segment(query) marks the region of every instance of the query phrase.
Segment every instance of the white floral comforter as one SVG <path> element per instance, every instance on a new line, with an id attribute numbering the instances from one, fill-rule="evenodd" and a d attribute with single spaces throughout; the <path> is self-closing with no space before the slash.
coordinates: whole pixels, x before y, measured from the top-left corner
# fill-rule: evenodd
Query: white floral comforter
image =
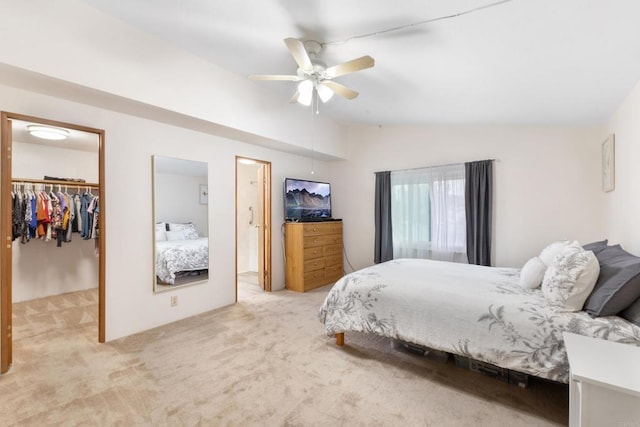
<path id="1" fill-rule="evenodd" d="M 184 271 L 191 271 L 208 269 L 208 258 L 209 254 L 207 237 L 201 237 L 194 240 L 156 241 L 156 274 L 160 280 L 166 283 L 175 284 L 176 273 Z"/>
<path id="2" fill-rule="evenodd" d="M 483 361 L 505 368 L 564 383 L 568 382 L 569 368 L 562 336 L 564 331 L 640 346 L 640 328 L 617 316 L 592 318 L 584 312 L 570 313 L 556 311 L 546 300 L 539 289 L 527 290 L 518 285 L 520 269 L 501 268 L 416 259 L 399 259 L 376 265 L 344 276 L 333 286 L 320 309 L 319 318 L 325 326 L 327 334 L 350 331 L 368 332 L 405 341 Z"/>

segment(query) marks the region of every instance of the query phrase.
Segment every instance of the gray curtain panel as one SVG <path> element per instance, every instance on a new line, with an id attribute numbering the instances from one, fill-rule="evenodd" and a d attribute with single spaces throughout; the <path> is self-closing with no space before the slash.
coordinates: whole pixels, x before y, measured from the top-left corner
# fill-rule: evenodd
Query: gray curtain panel
<path id="1" fill-rule="evenodd" d="M 467 240 L 467 249 L 468 263 L 473 264 L 491 266 L 492 207 L 493 185 L 493 160 L 485 160 L 465 163 L 465 197 Z"/>
<path id="2" fill-rule="evenodd" d="M 375 246 L 374 261 L 376 264 L 393 259 L 392 227 L 391 216 L 391 185 L 390 181 L 391 171 L 384 171 L 382 172 L 376 172 L 375 197 Z"/>

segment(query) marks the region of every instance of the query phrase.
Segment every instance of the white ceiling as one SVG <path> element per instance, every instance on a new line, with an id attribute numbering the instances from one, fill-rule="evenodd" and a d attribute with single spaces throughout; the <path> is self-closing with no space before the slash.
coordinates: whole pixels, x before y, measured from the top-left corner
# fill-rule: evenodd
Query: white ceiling
<path id="1" fill-rule="evenodd" d="M 126 1 L 84 0 L 96 7 L 173 44 L 243 76 L 254 74 L 295 74 L 296 66 L 283 41 L 287 37 L 333 43 L 325 45 L 319 57 L 330 66 L 364 55 L 371 55 L 376 60 L 376 67 L 336 79 L 361 94 L 351 101 L 336 97 L 319 109 L 344 124 L 577 124 L 600 123 L 607 119 L 640 79 L 640 0 L 513 0 L 468 14 L 386 33 L 347 40 L 352 37 L 456 14 L 490 4 L 497 0 L 351 0 L 259 0 L 212 1 L 208 0 L 132 0 Z M 267 87 L 286 104 L 294 91 L 295 82 L 248 82 Z"/>

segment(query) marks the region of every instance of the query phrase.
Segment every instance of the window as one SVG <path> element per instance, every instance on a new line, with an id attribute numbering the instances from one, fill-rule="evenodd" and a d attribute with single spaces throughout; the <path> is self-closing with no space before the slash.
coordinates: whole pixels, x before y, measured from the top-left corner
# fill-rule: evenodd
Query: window
<path id="1" fill-rule="evenodd" d="M 391 172 L 391 210 L 394 258 L 426 258 L 442 260 L 466 262 L 466 225 L 465 202 L 465 172 L 463 164 L 398 171 Z"/>

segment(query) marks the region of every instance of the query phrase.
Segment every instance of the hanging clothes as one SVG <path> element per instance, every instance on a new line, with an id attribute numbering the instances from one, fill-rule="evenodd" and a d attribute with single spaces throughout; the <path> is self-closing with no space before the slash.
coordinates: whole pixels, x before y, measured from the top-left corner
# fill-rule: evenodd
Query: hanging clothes
<path id="1" fill-rule="evenodd" d="M 81 211 L 82 225 L 80 233 L 80 236 L 86 239 L 90 239 L 91 225 L 91 216 L 88 210 L 93 196 L 90 192 L 85 192 L 81 197 Z"/>
<path id="2" fill-rule="evenodd" d="M 32 190 L 30 194 L 31 214 L 31 218 L 29 224 L 29 234 L 32 239 L 37 237 L 37 228 L 38 224 L 37 213 L 37 198 L 34 192 Z"/>
<path id="3" fill-rule="evenodd" d="M 65 185 L 65 193 L 58 185 L 58 191 L 54 193 L 52 184 L 48 192 L 43 189 L 36 192 L 32 190 L 31 184 L 14 184 L 11 203 L 12 211 L 12 238 L 15 242 L 18 238 L 23 245 L 33 239 L 43 240 L 47 242 L 54 238 L 59 248 L 65 242 L 71 242 L 73 233 L 78 231 L 84 240 L 98 239 L 99 233 L 99 208 L 98 197 L 93 195 L 88 187 L 84 194 L 77 193 L 73 195 L 68 194 Z"/>

